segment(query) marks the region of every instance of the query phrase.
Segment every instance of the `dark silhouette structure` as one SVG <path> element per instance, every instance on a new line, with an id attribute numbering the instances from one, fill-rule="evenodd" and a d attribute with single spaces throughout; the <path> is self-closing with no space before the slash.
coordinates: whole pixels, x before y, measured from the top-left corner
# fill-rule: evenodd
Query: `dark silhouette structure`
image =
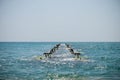
<path id="1" fill-rule="evenodd" d="M 57 44 L 49 51 L 51 52 L 45 53 L 44 54 L 46 58 L 51 58 L 51 56 L 54 52 L 55 54 L 56 49 L 57 51 L 58 49 L 61 44 Z M 72 49 L 71 46 L 69 44 L 65 44 L 68 49 L 70 52 L 70 53 L 74 55 L 78 58 L 80 58 L 80 52 L 74 51 L 73 47 Z"/>

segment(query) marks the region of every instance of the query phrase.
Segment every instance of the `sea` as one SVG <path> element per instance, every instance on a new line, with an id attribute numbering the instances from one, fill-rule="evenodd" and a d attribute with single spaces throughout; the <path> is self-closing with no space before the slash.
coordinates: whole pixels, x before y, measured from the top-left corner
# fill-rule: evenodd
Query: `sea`
<path id="1" fill-rule="evenodd" d="M 0 42 L 0 80 L 120 80 L 120 42 Z M 57 61 L 48 60 L 50 59 L 40 60 L 36 59 L 37 56 L 41 56 L 44 54 L 43 53 L 47 52 L 57 44 L 60 43 L 62 44 L 65 43 L 69 44 L 69 45 L 74 49 L 81 53 L 80 57 L 81 56 L 86 59 L 80 60 L 69 60 L 65 59 L 64 61 L 57 60 Z"/>

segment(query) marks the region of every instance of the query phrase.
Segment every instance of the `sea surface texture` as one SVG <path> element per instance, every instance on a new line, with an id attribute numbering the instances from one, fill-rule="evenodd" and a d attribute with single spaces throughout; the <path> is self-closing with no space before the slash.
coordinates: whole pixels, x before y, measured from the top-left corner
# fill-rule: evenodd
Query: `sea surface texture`
<path id="1" fill-rule="evenodd" d="M 40 56 L 43 56 L 43 53 L 46 52 L 50 51 L 55 45 L 59 43 L 60 42 L 0 42 L 0 80 L 120 80 L 120 42 L 65 42 L 66 43 L 70 45 L 75 50 L 80 52 L 81 54 L 81 60 L 77 60 L 74 56 L 72 56 L 68 50 L 63 50 L 67 48 L 65 46 L 61 46 L 59 50 L 55 53 L 54 54 L 50 59 L 48 58 L 42 60 L 37 58 Z M 62 45 L 64 42 L 61 43 Z"/>

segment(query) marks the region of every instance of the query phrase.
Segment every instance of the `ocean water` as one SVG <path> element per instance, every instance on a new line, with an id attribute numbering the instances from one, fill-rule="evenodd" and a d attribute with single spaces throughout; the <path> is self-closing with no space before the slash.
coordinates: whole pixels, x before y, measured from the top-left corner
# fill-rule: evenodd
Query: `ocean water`
<path id="1" fill-rule="evenodd" d="M 0 80 L 120 80 L 120 42 L 66 42 L 72 46 L 72 48 L 80 52 L 81 52 L 81 56 L 85 58 L 87 60 L 76 60 L 78 61 L 72 60 L 65 61 L 39 60 L 35 59 L 35 57 L 42 55 L 43 55 L 44 52 L 48 52 L 52 47 L 60 42 L 0 42 Z"/>

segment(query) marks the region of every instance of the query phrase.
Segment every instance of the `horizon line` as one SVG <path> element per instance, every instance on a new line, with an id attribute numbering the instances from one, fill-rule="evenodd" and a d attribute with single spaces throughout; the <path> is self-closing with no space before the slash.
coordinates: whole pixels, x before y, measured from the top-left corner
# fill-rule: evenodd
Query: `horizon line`
<path id="1" fill-rule="evenodd" d="M 120 42 L 120 41 L 0 41 L 1 42 Z"/>

